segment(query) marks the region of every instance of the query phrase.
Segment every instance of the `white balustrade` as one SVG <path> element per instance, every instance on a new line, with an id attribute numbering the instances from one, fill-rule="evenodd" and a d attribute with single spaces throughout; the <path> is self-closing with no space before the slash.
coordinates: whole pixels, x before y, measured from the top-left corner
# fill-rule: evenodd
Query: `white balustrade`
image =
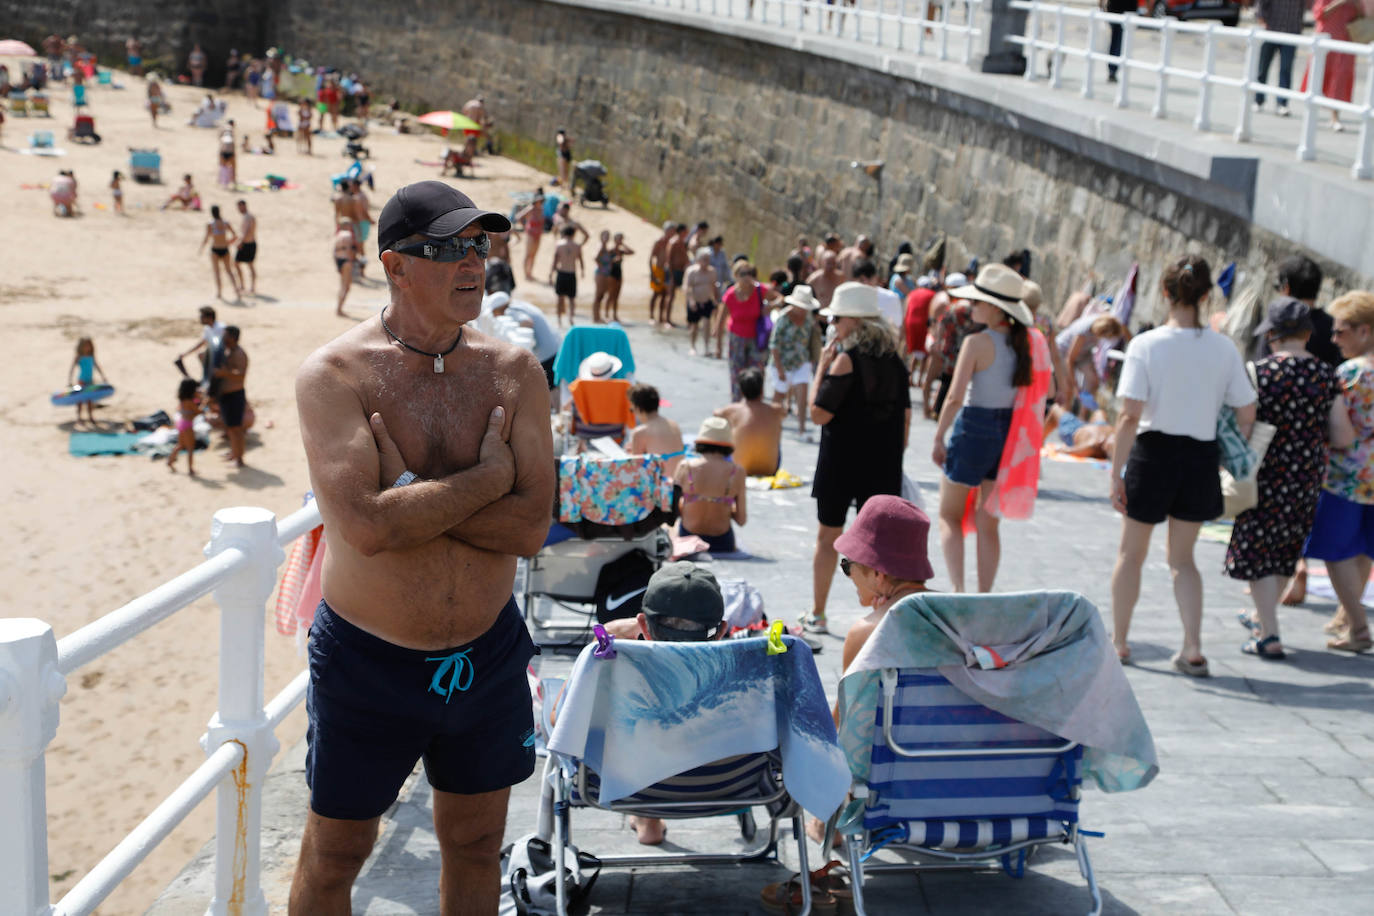
<path id="1" fill-rule="evenodd" d="M 309 676 L 304 670 L 264 706 L 265 609 L 284 555 L 282 548 L 321 523 L 314 501 L 280 522 L 265 508 L 230 508 L 215 513 L 206 562 L 58 641 L 45 622 L 26 618 L 0 619 L 0 888 L 0 914 L 20 916 L 83 916 L 92 912 L 206 796 L 216 790 L 215 891 L 207 913 L 265 916 L 268 906 L 260 884 L 261 795 L 264 776 L 279 747 L 273 731 L 304 698 Z M 207 759 L 56 904 L 49 903 L 44 752 L 57 734 L 60 701 L 66 691 L 65 676 L 118 647 L 212 591 L 220 610 L 219 704 L 201 740 Z"/>

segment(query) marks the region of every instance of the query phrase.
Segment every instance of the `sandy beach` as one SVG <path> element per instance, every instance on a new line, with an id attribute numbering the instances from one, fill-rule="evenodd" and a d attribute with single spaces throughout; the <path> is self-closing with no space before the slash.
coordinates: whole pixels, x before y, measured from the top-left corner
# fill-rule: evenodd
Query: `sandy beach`
<path id="1" fill-rule="evenodd" d="M 0 340 L 0 434 L 4 437 L 11 523 L 0 531 L 0 550 L 10 571 L 0 614 L 43 618 L 61 637 L 200 562 L 214 510 L 232 505 L 262 505 L 282 516 L 298 508 L 309 486 L 292 391 L 295 369 L 311 350 L 382 308 L 386 293 L 374 244 L 368 282 L 351 291 L 344 318 L 334 316 L 337 277 L 331 257 L 330 176 L 346 167 L 341 138 L 315 137 L 314 156 L 297 155 L 293 140 L 278 141 L 276 156 L 238 155 L 240 183 L 279 173 L 299 187 L 280 191 L 216 188 L 217 132 L 185 125 L 204 90 L 168 86 L 173 111 L 154 130 L 144 109 L 145 82 L 120 73 L 123 90 L 91 86 L 89 107 L 104 142 L 91 147 L 65 139 L 73 117 L 69 87 L 53 86 L 51 119 L 7 119 L 0 147 L 0 247 L 5 251 L 0 300 L 6 333 Z M 59 732 L 47 758 L 51 892 L 57 899 L 204 759 L 197 742 L 215 706 L 218 622 L 214 604 L 207 598 L 70 677 Z M 111 428 L 162 408 L 173 413 L 178 375 L 172 360 L 198 339 L 197 308 L 215 305 L 223 322 L 239 325 L 250 364 L 246 388 L 257 417 L 243 470 L 233 470 L 220 443 L 196 455 L 196 479 L 141 456 L 72 458 L 66 449 L 75 409 L 52 407 L 49 394 L 65 384 L 78 336 L 93 337 L 99 364 L 118 390 L 95 415 Z M 197 253 L 213 203 L 235 222 L 233 203 L 242 196 L 259 219 L 258 297 L 216 302 L 208 252 Z M 100 908 L 104 914 L 139 914 L 213 831 L 213 805 L 207 801 Z M 374 123 L 367 144 L 375 172 L 374 211 L 403 183 L 437 176 L 442 140 L 432 135 L 399 135 Z M 645 314 L 647 254 L 658 229 L 621 210 L 573 207 L 592 237 L 578 312 L 589 317 L 592 261 L 600 228 L 622 231 L 637 254 L 626 261 L 623 302 L 631 319 Z M 482 206 L 506 212 L 513 192 L 530 190 L 552 177 L 508 160 L 483 156 L 473 177 L 453 181 Z M 163 185 L 124 184 L 125 216 L 114 214 L 108 184 L 115 168 L 127 173 L 129 146 L 159 148 Z M 303 666 L 292 638 L 280 636 L 267 618 L 267 694 L 272 695 Z M 43 185 L 60 169 L 72 169 L 79 182 L 81 216 L 57 219 Z M 266 109 L 254 110 L 241 94 L 229 94 L 229 116 L 261 147 Z M 186 171 L 192 173 L 206 212 L 158 211 Z M 51 158 L 19 154 L 32 130 L 53 130 L 67 155 Z M 516 295 L 553 311 L 552 288 L 521 281 Z M 277 732 L 284 746 L 304 735 L 304 712 L 298 709 Z M 545 238 L 536 263 L 536 276 L 547 276 L 554 243 Z M 454 108 L 477 91 L 474 86 L 455 88 Z M 525 253 L 518 244 L 511 251 L 517 266 Z"/>

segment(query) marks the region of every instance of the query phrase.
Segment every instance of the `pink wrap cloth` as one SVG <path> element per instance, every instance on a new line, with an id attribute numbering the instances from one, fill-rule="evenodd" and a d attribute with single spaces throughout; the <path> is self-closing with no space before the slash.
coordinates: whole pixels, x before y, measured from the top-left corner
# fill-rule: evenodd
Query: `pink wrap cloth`
<path id="1" fill-rule="evenodd" d="M 292 546 L 278 590 L 275 608 L 276 629 L 279 634 L 288 636 L 309 630 L 317 606 L 322 597 L 321 570 L 325 550 L 324 531 L 322 524 L 301 536 Z"/>

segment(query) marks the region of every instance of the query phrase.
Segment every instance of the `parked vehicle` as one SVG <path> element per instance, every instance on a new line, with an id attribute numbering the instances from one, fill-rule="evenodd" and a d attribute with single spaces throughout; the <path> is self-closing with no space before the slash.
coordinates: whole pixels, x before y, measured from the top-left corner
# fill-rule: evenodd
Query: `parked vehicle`
<path id="1" fill-rule="evenodd" d="M 1218 19 L 1224 26 L 1235 27 L 1240 22 L 1241 4 L 1232 0 L 1138 0 L 1138 14 L 1162 18 L 1170 16 L 1184 20 L 1209 19 Z"/>

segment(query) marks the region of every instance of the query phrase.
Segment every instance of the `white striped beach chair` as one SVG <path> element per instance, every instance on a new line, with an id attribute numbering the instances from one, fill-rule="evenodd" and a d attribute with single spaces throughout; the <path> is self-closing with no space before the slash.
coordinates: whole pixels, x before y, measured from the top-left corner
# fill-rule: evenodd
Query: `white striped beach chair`
<path id="1" fill-rule="evenodd" d="M 877 709 L 868 784 L 855 786 L 855 797 L 864 799 L 862 830 L 846 837 L 856 915 L 864 916 L 863 883 L 874 872 L 958 867 L 983 868 L 1000 862 L 1010 876 L 1021 877 L 1027 855 L 1040 844 L 1072 844 L 1092 899 L 1092 915 L 1101 912 L 1101 898 L 1078 825 L 1082 747 L 976 703 L 933 669 L 884 669 L 881 674 L 882 700 Z M 871 856 L 882 848 L 914 854 L 898 862 L 876 860 Z"/>

